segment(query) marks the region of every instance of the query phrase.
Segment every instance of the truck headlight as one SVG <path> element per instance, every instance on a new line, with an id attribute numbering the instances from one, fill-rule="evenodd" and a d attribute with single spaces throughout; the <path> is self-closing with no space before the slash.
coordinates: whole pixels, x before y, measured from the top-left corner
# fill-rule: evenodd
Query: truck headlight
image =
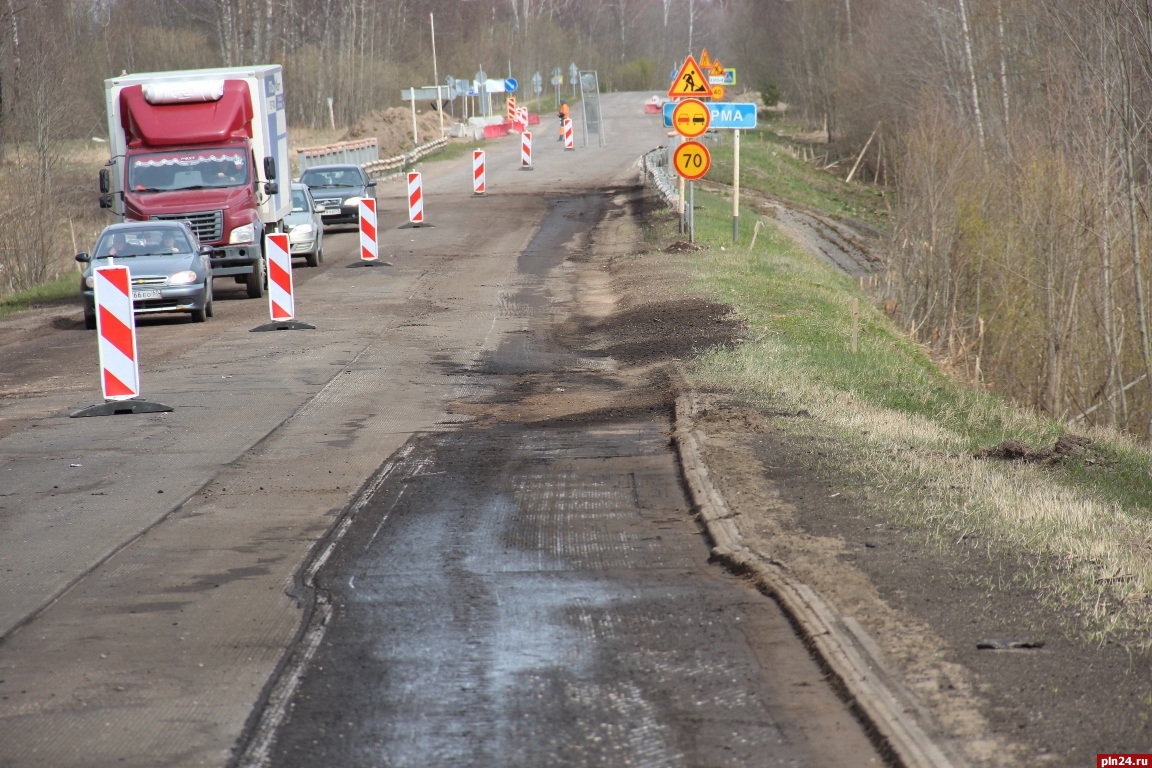
<path id="1" fill-rule="evenodd" d="M 182 271 L 170 276 L 168 281 L 169 285 L 185 285 L 197 282 L 197 274 L 192 271 Z"/>
<path id="2" fill-rule="evenodd" d="M 229 244 L 245 244 L 255 242 L 255 223 L 251 223 L 234 228 L 229 236 Z"/>

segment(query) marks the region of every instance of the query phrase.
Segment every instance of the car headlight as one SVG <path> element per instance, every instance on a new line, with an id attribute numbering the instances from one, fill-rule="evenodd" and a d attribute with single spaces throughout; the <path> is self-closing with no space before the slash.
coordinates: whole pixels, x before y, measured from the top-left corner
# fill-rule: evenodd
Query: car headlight
<path id="1" fill-rule="evenodd" d="M 87 276 L 84 280 L 85 286 L 90 289 L 94 288 L 94 276 Z"/>
<path id="2" fill-rule="evenodd" d="M 292 227 L 290 234 L 293 236 L 307 237 L 313 234 L 314 229 L 311 224 L 303 224 Z"/>
<path id="3" fill-rule="evenodd" d="M 255 242 L 255 223 L 250 223 L 234 228 L 231 233 L 229 240 L 229 244 L 243 244 Z"/>
<path id="4" fill-rule="evenodd" d="M 358 206 L 362 199 L 361 197 L 351 197 L 344 200 L 343 205 L 346 206 Z"/>
<path id="5" fill-rule="evenodd" d="M 193 271 L 182 271 L 170 276 L 168 282 L 169 285 L 185 285 L 197 282 L 198 278 L 197 274 Z"/>

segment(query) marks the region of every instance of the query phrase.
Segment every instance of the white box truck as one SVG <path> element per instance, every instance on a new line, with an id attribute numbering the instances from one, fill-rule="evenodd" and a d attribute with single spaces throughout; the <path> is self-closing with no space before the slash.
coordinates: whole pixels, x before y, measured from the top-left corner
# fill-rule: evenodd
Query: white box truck
<path id="1" fill-rule="evenodd" d="M 187 220 L 203 244 L 212 246 L 212 277 L 230 277 L 246 285 L 248 297 L 259 298 L 264 294 L 267 265 L 262 252 L 264 233 L 282 230 L 282 222 L 291 210 L 291 183 L 282 70 L 278 65 L 131 74 L 105 80 L 111 159 L 100 175 L 101 207 L 110 208 L 123 220 Z"/>

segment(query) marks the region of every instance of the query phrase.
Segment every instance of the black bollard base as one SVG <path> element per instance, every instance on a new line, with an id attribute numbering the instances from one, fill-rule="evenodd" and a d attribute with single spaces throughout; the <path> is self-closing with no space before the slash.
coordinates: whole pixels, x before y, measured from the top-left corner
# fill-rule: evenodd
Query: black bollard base
<path id="1" fill-rule="evenodd" d="M 108 401 L 82 408 L 70 414 L 71 418 L 149 413 L 172 412 L 174 408 L 162 404 L 144 400 L 128 399 L 129 400 Z"/>
<path id="2" fill-rule="evenodd" d="M 259 332 L 289 330 L 311 330 L 317 327 L 306 322 L 294 321 L 281 321 L 268 323 L 257 327 L 250 330 L 250 332 Z"/>

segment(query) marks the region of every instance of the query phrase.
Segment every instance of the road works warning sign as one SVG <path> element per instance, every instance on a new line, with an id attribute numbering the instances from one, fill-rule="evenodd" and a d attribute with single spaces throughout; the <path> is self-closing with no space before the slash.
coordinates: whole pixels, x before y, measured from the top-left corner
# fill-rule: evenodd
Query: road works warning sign
<path id="1" fill-rule="evenodd" d="M 667 95 L 671 98 L 687 98 L 691 97 L 700 98 L 710 98 L 712 94 L 712 89 L 707 76 L 693 57 L 689 55 L 673 81 Z"/>

